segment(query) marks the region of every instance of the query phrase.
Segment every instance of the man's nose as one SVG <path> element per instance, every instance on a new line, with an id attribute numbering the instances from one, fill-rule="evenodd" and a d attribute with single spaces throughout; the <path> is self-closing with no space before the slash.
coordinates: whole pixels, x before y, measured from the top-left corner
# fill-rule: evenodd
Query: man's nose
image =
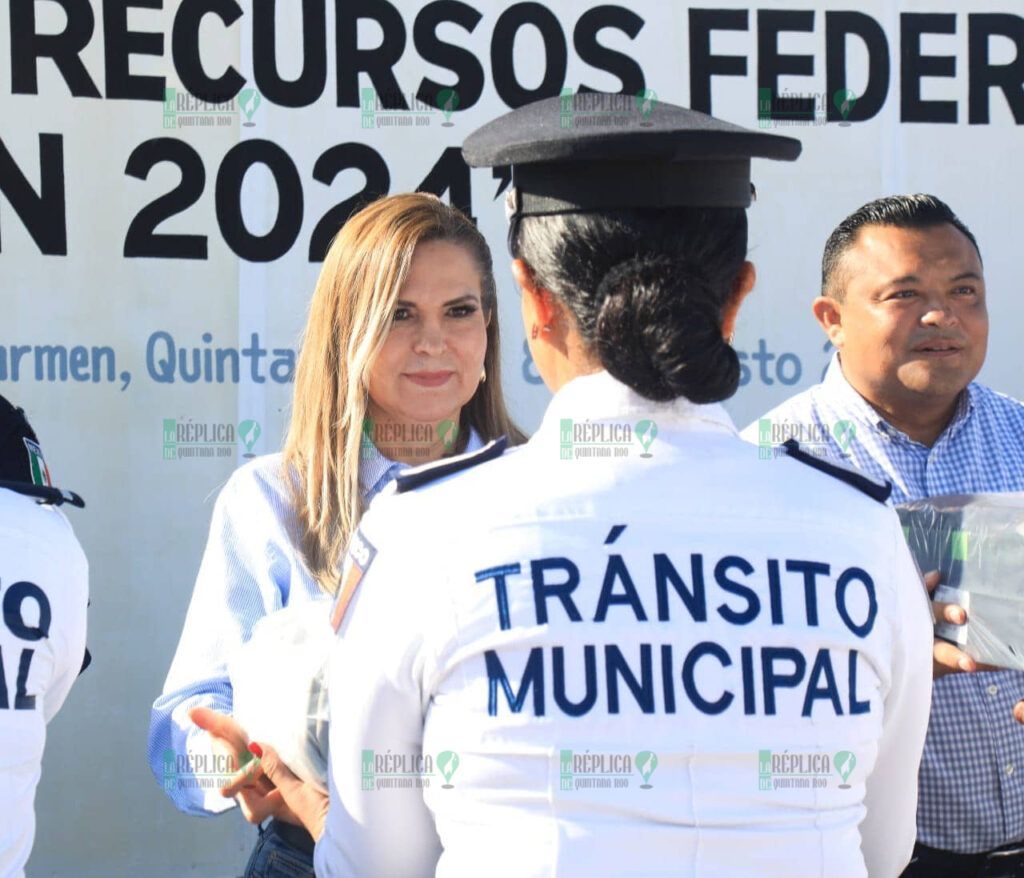
<path id="1" fill-rule="evenodd" d="M 958 318 L 954 310 L 948 302 L 935 300 L 928 303 L 927 309 L 922 318 L 922 323 L 926 325 L 938 327 L 947 327 L 956 325 Z"/>

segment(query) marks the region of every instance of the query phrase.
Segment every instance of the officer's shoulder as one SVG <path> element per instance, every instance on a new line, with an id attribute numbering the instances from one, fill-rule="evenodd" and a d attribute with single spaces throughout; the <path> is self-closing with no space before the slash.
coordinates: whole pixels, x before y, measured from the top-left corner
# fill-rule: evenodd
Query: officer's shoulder
<path id="1" fill-rule="evenodd" d="M 781 446 L 789 458 L 854 488 L 884 506 L 892 491 L 892 485 L 887 481 L 880 481 L 854 468 L 830 459 L 813 454 L 802 448 L 795 439 L 788 439 Z"/>
<path id="2" fill-rule="evenodd" d="M 405 470 L 396 477 L 391 490 L 395 494 L 400 495 L 421 490 L 449 478 L 466 472 L 503 456 L 508 449 L 507 437 L 501 436 L 478 449 Z"/>
<path id="3" fill-rule="evenodd" d="M 47 546 L 49 550 L 59 554 L 73 550 L 81 554 L 81 549 L 70 522 L 57 504 L 44 502 L 38 498 L 4 488 L 0 492 L 0 528 L 9 536 L 18 535 L 19 542 L 26 540 L 36 540 Z"/>

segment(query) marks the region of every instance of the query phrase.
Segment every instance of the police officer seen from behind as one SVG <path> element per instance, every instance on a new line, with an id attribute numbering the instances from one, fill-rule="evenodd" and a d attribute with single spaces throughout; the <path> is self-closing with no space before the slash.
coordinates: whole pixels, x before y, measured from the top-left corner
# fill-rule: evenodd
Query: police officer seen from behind
<path id="1" fill-rule="evenodd" d="M 932 632 L 927 598 L 882 485 L 831 466 L 823 472 L 788 456 L 766 464 L 752 458 L 720 403 L 737 389 L 741 368 L 728 339 L 756 273 L 746 258 L 751 157 L 793 160 L 801 149 L 797 140 L 749 131 L 664 102 L 644 116 L 630 97 L 585 95 L 631 116 L 620 127 L 562 127 L 559 98 L 522 107 L 477 131 L 464 146 L 470 165 L 513 165 L 510 241 L 527 337 L 539 373 L 555 395 L 537 433 L 521 448 L 502 455 L 500 445 L 399 477 L 396 490 L 374 502 L 351 545 L 335 620 L 340 634 L 331 663 L 331 789 L 326 822 L 264 747 L 263 767 L 319 838 L 315 861 L 321 876 L 648 876 L 896 876 L 913 848 L 917 771 L 929 709 Z"/>
<path id="2" fill-rule="evenodd" d="M 40 778 L 47 726 L 63 703 L 88 658 L 85 648 L 88 581 L 86 557 L 58 504 L 84 505 L 78 495 L 51 487 L 49 471 L 38 442 L 21 409 L 0 396 L 0 604 L 3 618 L 0 627 L 0 878 L 22 878 L 35 836 L 34 797 Z"/>

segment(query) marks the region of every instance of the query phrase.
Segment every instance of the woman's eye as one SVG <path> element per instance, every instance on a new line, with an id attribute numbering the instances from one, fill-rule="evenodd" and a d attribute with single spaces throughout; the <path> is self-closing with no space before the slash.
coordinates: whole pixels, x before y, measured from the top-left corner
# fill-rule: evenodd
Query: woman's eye
<path id="1" fill-rule="evenodd" d="M 402 307 L 400 307 L 395 309 L 393 316 L 393 321 L 396 322 L 407 320 L 409 316 L 409 309 Z"/>
<path id="2" fill-rule="evenodd" d="M 459 305 L 451 308 L 449 312 L 450 316 L 458 318 L 468 317 L 469 316 L 476 312 L 477 308 L 475 305 Z"/>

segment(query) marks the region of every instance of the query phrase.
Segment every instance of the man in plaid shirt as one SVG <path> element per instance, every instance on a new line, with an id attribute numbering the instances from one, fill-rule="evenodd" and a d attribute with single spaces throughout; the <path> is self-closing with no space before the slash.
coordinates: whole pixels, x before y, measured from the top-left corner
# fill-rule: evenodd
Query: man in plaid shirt
<path id="1" fill-rule="evenodd" d="M 942 494 L 1024 491 L 1024 405 L 973 381 L 986 357 L 988 322 L 982 262 L 976 239 L 946 204 L 931 195 L 885 197 L 861 207 L 838 226 L 826 243 L 822 266 L 822 293 L 813 303 L 813 313 L 837 350 L 822 382 L 783 403 L 743 431 L 746 439 L 759 443 L 761 455 L 772 456 L 772 446 L 791 436 L 816 452 L 840 459 L 893 484 L 892 502 L 901 503 Z M 919 775 L 918 843 L 904 876 L 938 878 L 957 876 L 1024 876 L 1024 731 L 1014 719 L 1014 707 L 1024 696 L 1024 672 L 994 670 L 944 676 L 934 682 L 931 718 Z"/>

